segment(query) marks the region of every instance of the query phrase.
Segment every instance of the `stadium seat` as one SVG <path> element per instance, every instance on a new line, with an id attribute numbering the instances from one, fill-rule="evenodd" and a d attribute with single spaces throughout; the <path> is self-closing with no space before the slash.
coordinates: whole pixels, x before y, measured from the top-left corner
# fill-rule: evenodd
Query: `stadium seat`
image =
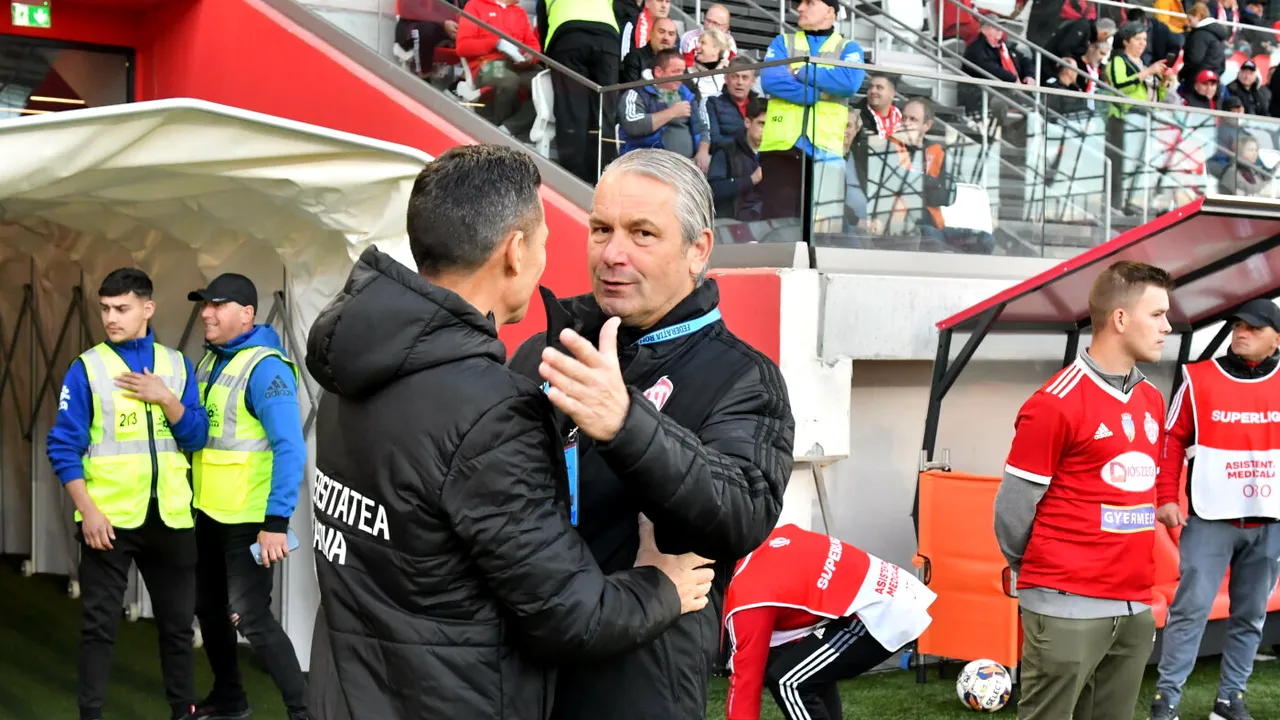
<path id="1" fill-rule="evenodd" d="M 536 117 L 530 133 L 530 138 L 539 154 L 545 157 L 550 157 L 551 142 L 555 135 L 553 104 L 553 89 L 551 71 L 547 69 L 540 72 L 533 78 L 531 89 L 531 97 L 536 113 Z"/>

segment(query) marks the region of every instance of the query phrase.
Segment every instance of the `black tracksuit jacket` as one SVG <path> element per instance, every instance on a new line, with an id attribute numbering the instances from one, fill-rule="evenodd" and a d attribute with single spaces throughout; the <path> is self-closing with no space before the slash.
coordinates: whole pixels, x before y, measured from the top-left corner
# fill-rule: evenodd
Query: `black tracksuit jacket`
<path id="1" fill-rule="evenodd" d="M 705 717 L 708 680 L 719 648 L 723 592 L 735 562 L 762 543 L 777 522 L 793 463 L 794 423 L 782 374 L 774 362 L 736 337 L 719 320 L 693 333 L 655 344 L 635 345 L 640 336 L 702 316 L 718 306 L 719 294 L 715 280 L 707 280 L 648 332 L 622 327 L 617 341 L 623 376 L 632 393 L 629 413 L 618 436 L 603 445 L 578 436 L 580 509 L 578 529 L 605 573 L 631 566 L 638 546 L 637 515 L 642 512 L 653 521 L 659 549 L 668 553 L 695 552 L 717 562 L 717 587 L 705 610 L 685 616 L 647 647 L 609 659 L 561 666 L 553 715 L 556 720 L 700 720 Z M 537 381 L 540 356 L 548 337 L 558 339 L 561 329 L 571 326 L 594 344 L 606 318 L 590 294 L 559 301 L 543 290 L 549 331 L 525 341 L 510 363 L 514 370 Z M 671 391 L 660 411 L 643 393 L 666 378 Z M 560 435 L 567 439 L 573 421 L 558 414 Z"/>

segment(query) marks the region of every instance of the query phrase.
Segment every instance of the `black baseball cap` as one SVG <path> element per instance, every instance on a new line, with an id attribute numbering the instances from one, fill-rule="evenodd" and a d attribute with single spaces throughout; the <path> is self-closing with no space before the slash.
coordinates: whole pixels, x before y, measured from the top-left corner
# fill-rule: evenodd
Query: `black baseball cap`
<path id="1" fill-rule="evenodd" d="M 1280 332 L 1280 307 L 1270 300 L 1265 298 L 1259 298 L 1250 301 L 1241 307 L 1232 317 L 1243 322 L 1255 328 L 1269 327 Z"/>
<path id="2" fill-rule="evenodd" d="M 258 298 L 256 287 L 250 279 L 240 274 L 225 273 L 218 276 L 203 289 L 191 291 L 188 295 L 189 301 L 199 301 L 216 303 L 235 302 L 243 306 L 257 308 Z"/>

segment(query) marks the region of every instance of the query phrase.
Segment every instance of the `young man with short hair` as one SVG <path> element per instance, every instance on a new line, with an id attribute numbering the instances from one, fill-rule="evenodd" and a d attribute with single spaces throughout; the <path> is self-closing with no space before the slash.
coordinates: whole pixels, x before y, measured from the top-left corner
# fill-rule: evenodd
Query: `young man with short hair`
<path id="1" fill-rule="evenodd" d="M 1018 708 L 1019 720 L 1060 720 L 1067 717 L 1130 718 L 1155 638 L 1155 622 L 1149 606 L 1154 582 L 1154 538 L 1157 462 L 1163 441 L 1164 398 L 1137 368 L 1137 362 L 1157 363 L 1170 327 L 1167 317 L 1173 280 L 1166 270 L 1123 260 L 1104 269 L 1094 281 L 1088 300 L 1093 336 L 1089 347 L 1023 404 L 1015 423 L 1015 434 L 995 504 L 995 532 L 1002 551 L 1015 574 L 1023 625 L 1022 693 Z"/>
<path id="2" fill-rule="evenodd" d="M 79 579 L 83 604 L 79 670 L 80 720 L 102 719 L 117 629 L 121 618 L 130 565 L 136 564 L 148 588 L 159 634 L 162 673 L 172 718 L 190 718 L 194 699 L 192 638 L 195 600 L 196 544 L 194 534 L 186 453 L 200 450 L 207 440 L 208 420 L 201 406 L 191 365 L 178 351 L 157 343 L 149 323 L 155 311 L 152 280 L 138 268 L 120 268 L 106 275 L 97 291 L 106 340 L 81 354 L 68 369 L 60 395 L 58 417 L 47 438 L 47 451 L 52 467 L 75 504 L 80 543 Z"/>

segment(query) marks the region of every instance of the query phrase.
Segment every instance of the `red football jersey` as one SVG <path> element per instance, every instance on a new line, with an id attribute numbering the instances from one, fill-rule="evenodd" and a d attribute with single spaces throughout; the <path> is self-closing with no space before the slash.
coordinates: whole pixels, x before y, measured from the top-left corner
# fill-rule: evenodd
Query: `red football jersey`
<path id="1" fill-rule="evenodd" d="M 1126 394 L 1110 385 L 1079 357 L 1026 401 L 1018 415 L 1005 472 L 1049 487 L 1039 504 L 1017 582 L 1019 588 L 1039 587 L 1097 598 L 1150 602 L 1154 575 L 1155 484 L 1163 435 L 1164 399 L 1155 387 L 1143 379 Z"/>

